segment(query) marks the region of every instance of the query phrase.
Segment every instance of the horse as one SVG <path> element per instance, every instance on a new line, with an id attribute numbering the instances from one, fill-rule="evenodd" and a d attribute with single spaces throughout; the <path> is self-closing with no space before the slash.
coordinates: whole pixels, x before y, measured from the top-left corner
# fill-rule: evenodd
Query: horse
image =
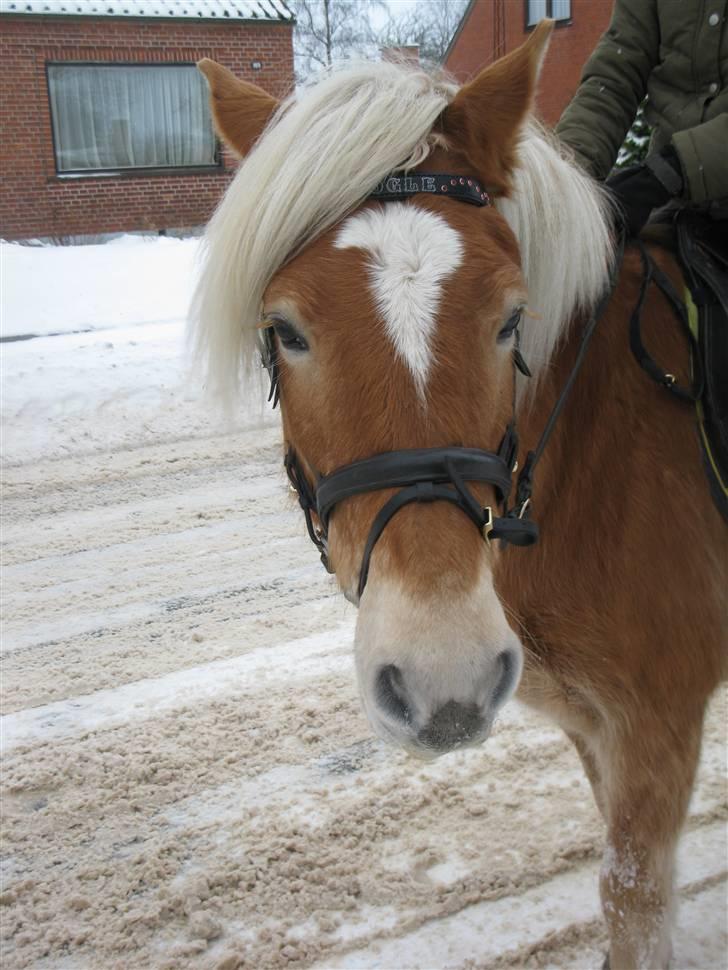
<path id="1" fill-rule="evenodd" d="M 513 694 L 556 720 L 576 746 L 607 829 L 600 890 L 612 968 L 665 968 L 670 960 L 674 857 L 696 770 L 706 703 L 726 671 L 727 532 L 704 479 L 691 409 L 649 380 L 630 355 L 627 322 L 642 281 L 641 258 L 630 244 L 620 260 L 608 198 L 534 117 L 535 91 L 552 24 L 544 20 L 523 44 L 459 88 L 440 73 L 409 63 L 354 63 L 321 77 L 281 102 L 210 60 L 201 61 L 217 132 L 242 162 L 206 231 L 205 258 L 191 312 L 193 348 L 208 387 L 234 403 L 237 390 L 268 365 L 275 399 L 280 396 L 286 463 L 312 538 L 343 592 L 358 608 L 354 650 L 362 703 L 374 732 L 417 756 L 430 757 L 485 741 L 497 713 Z M 690 382 L 689 346 L 661 292 L 649 291 L 643 305 L 643 337 L 682 383 Z M 678 289 L 684 283 L 670 252 L 650 245 L 650 256 Z M 508 507 L 512 476 L 530 462 L 527 497 Z M 550 437 L 535 470 L 531 451 L 548 423 Z"/>

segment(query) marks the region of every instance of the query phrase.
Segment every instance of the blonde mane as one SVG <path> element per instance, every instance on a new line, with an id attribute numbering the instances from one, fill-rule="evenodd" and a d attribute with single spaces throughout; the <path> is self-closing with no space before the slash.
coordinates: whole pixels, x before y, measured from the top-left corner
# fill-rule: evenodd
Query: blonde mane
<path id="1" fill-rule="evenodd" d="M 614 224 L 610 212 L 611 203 L 605 191 L 572 160 L 568 150 L 532 118 L 524 127 L 519 148 L 519 158 L 511 197 L 497 200 L 496 205 L 510 226 L 519 243 L 523 273 L 527 285 L 530 316 L 522 327 L 521 350 L 535 378 L 543 373 L 574 316 L 592 308 L 607 287 L 614 259 L 614 247 L 610 227 Z M 532 380 L 522 386 L 532 393 L 539 381 Z"/>
<path id="2" fill-rule="evenodd" d="M 433 143 L 432 126 L 458 89 L 448 81 L 404 64 L 384 62 L 359 64 L 335 71 L 316 83 L 304 88 L 285 101 L 231 183 L 208 227 L 205 240 L 204 267 L 191 309 L 193 352 L 202 365 L 209 388 L 229 400 L 257 363 L 257 330 L 263 293 L 272 276 L 297 252 L 359 205 L 386 174 L 399 167 L 415 167 L 427 157 Z"/>
<path id="3" fill-rule="evenodd" d="M 411 168 L 423 162 L 440 137 L 432 132 L 434 122 L 457 92 L 457 87 L 444 77 L 405 63 L 363 63 L 338 69 L 284 101 L 264 133 L 240 167 L 207 228 L 203 250 L 204 264 L 190 314 L 192 351 L 209 390 L 231 401 L 244 383 L 258 373 L 258 325 L 264 290 L 277 271 L 294 255 L 363 202 L 385 175 L 398 168 Z M 537 370 L 547 363 L 561 334 L 576 310 L 588 308 L 603 291 L 609 272 L 611 252 L 604 202 L 595 183 L 577 169 L 533 122 L 524 127 L 513 195 L 497 204 L 519 241 L 531 307 L 541 317 L 524 327 L 523 353 Z"/>

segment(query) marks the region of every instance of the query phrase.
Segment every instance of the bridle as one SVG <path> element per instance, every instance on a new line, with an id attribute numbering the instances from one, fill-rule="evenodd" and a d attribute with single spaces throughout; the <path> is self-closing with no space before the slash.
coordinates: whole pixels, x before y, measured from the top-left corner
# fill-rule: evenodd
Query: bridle
<path id="1" fill-rule="evenodd" d="M 580 367 L 597 322 L 612 293 L 616 277 L 616 266 L 610 286 L 593 312 L 584 333 L 575 363 L 535 450 L 529 452 L 517 480 L 514 506 L 508 507 L 513 475 L 517 470 L 518 437 L 516 430 L 514 392 L 513 413 L 497 452 L 454 446 L 425 449 L 404 449 L 375 455 L 344 466 L 325 476 L 318 475 L 311 485 L 292 446 L 284 457 L 287 475 L 304 514 L 308 533 L 327 571 L 333 572 L 329 559 L 328 536 L 331 516 L 336 506 L 347 498 L 383 489 L 398 489 L 375 516 L 366 542 L 359 574 L 358 595 L 362 596 L 367 580 L 371 555 L 387 524 L 400 509 L 413 502 L 446 501 L 456 506 L 472 520 L 487 543 L 495 539 L 517 546 L 531 546 L 538 540 L 538 526 L 527 516 L 531 500 L 533 474 Z M 441 195 L 481 207 L 493 204 L 476 178 L 440 173 L 392 173 L 382 181 L 368 198 L 378 201 L 399 201 L 421 193 Z M 262 329 L 260 353 L 270 379 L 269 401 L 276 407 L 280 394 L 277 350 L 272 328 Z M 496 516 L 491 506 L 483 507 L 466 483 L 483 482 L 493 486 L 502 512 Z M 519 326 L 514 329 L 513 366 L 527 377 L 531 374 L 519 350 Z M 314 512 L 320 525 L 313 522 Z"/>
<path id="2" fill-rule="evenodd" d="M 377 490 L 393 488 L 399 489 L 382 507 L 372 523 L 365 546 L 359 575 L 358 594 L 362 595 L 368 576 L 370 558 L 375 545 L 392 517 L 403 507 L 412 502 L 448 501 L 460 509 L 471 519 L 487 542 L 497 538 L 516 545 L 529 545 L 536 541 L 538 534 L 537 525 L 528 519 L 515 516 L 513 510 L 495 518 L 491 506 L 483 507 L 465 482 L 478 481 L 493 485 L 499 501 L 504 507 L 511 489 L 511 476 L 517 448 L 514 428 L 509 426 L 498 453 L 463 447 L 400 450 L 384 453 L 343 466 L 329 475 L 319 477 L 314 488 L 310 486 L 293 449 L 289 449 L 285 459 L 286 472 L 305 515 L 309 536 L 319 550 L 323 564 L 331 572 L 328 551 L 328 533 L 331 514 L 338 503 L 353 496 Z M 311 517 L 315 511 L 321 527 L 316 528 Z"/>

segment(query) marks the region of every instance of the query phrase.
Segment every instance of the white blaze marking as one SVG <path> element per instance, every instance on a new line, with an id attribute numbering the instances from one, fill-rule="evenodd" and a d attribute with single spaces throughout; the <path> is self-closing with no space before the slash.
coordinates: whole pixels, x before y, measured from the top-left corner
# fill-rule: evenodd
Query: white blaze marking
<path id="1" fill-rule="evenodd" d="M 375 301 L 396 351 L 411 371 L 418 393 L 423 397 L 433 358 L 431 345 L 441 298 L 442 282 L 460 266 L 463 256 L 463 245 L 459 234 L 440 215 L 402 203 L 387 203 L 381 207 L 364 211 L 347 219 L 335 242 L 337 248 L 355 247 L 369 250 L 372 256 L 369 267 Z"/>

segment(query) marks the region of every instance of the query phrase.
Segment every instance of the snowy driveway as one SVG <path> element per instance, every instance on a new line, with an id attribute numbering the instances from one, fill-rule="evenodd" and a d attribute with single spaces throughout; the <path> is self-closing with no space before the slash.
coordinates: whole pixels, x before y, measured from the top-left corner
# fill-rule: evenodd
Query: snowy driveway
<path id="1" fill-rule="evenodd" d="M 517 705 L 509 706 L 487 746 L 422 765 L 372 739 L 357 699 L 351 650 L 354 614 L 322 571 L 283 483 L 277 422 L 252 409 L 235 429 L 204 412 L 180 362 L 181 320 L 144 323 L 94 310 L 109 328 L 4 344 L 3 780 L 2 967 L 118 970 L 299 967 L 405 970 L 444 968 L 599 967 L 605 943 L 596 894 L 602 828 L 576 756 L 560 733 Z M 718 968 L 726 966 L 726 886 L 725 693 L 711 709 L 698 784 L 680 854 L 681 899 L 675 968 Z M 170 289 L 184 291 L 191 245 L 165 243 Z M 127 267 L 123 286 L 134 283 L 133 246 L 118 245 L 114 257 Z M 28 290 L 29 325 L 14 332 L 33 332 L 43 310 Z M 65 331 L 75 327 L 61 280 L 52 299 L 66 312 Z M 148 242 L 145 264 L 164 248 Z"/>

